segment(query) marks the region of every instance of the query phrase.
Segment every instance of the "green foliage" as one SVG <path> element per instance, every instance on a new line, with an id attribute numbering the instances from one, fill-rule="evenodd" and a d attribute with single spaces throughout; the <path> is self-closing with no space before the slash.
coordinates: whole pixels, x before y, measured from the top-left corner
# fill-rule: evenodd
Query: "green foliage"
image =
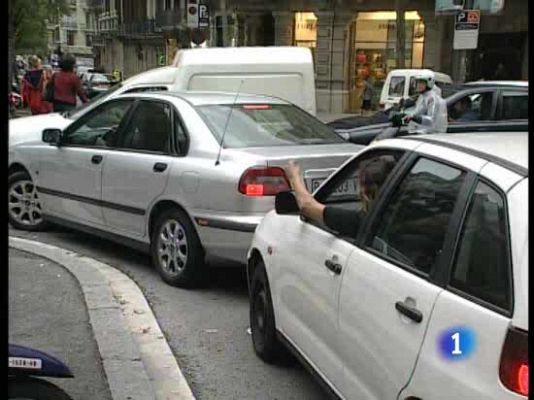
<path id="1" fill-rule="evenodd" d="M 29 50 L 33 52 L 46 52 L 48 39 L 47 24 L 47 20 L 56 23 L 58 16 L 67 15 L 71 12 L 69 0 L 10 0 L 10 8 L 9 17 L 13 25 L 14 43 L 16 50 Z"/>

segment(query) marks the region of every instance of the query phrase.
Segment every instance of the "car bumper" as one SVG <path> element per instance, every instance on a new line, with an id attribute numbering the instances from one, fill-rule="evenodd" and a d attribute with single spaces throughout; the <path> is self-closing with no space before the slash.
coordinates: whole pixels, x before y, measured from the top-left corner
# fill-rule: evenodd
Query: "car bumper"
<path id="1" fill-rule="evenodd" d="M 202 244 L 208 255 L 214 256 L 241 263 L 246 265 L 247 259 L 247 253 L 251 243 L 256 228 L 264 217 L 264 214 L 258 215 L 223 215 L 206 214 L 202 215 L 195 215 L 193 218 Z"/>

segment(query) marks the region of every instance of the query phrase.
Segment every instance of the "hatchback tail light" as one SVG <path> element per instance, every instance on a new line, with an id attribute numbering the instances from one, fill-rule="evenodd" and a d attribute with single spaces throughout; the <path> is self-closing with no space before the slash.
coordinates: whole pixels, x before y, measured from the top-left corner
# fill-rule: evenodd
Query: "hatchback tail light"
<path id="1" fill-rule="evenodd" d="M 248 196 L 270 196 L 275 195 L 280 192 L 289 190 L 289 185 L 284 170 L 279 167 L 253 167 L 246 170 L 241 177 L 239 184 L 239 192 Z"/>
<path id="2" fill-rule="evenodd" d="M 528 338 L 528 332 L 515 328 L 509 328 L 504 344 L 501 356 L 499 373 L 501 381 L 505 387 L 516 393 L 527 396 L 529 392 L 529 385 Z"/>

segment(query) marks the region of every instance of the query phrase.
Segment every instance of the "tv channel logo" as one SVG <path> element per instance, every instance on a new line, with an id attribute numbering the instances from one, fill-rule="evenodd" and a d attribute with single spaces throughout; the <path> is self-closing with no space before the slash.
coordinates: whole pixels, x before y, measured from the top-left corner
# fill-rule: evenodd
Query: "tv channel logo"
<path id="1" fill-rule="evenodd" d="M 459 361 L 468 358 L 476 349 L 476 339 L 475 332 L 471 329 L 462 325 L 461 327 L 453 327 L 443 332 L 439 337 L 438 343 L 440 354 L 446 359 L 452 361 Z"/>

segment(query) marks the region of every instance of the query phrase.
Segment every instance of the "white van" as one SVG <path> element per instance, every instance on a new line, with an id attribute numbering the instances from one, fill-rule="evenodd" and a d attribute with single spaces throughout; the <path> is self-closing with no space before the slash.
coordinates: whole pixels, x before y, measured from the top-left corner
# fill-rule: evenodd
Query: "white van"
<path id="1" fill-rule="evenodd" d="M 107 99 L 126 93 L 149 91 L 171 91 L 192 90 L 237 92 L 278 97 L 293 103 L 314 116 L 316 112 L 315 87 L 313 61 L 311 52 L 308 48 L 292 47 L 274 47 L 203 48 L 184 49 L 177 52 L 172 66 L 162 67 L 143 72 L 131 77 L 116 85 L 112 89 L 73 111 L 66 113 L 53 113 L 13 119 L 9 121 L 9 146 L 31 140 L 40 140 L 43 128 L 63 129 L 71 123 L 100 104 Z"/>
<path id="2" fill-rule="evenodd" d="M 292 47 L 235 47 L 231 48 L 200 48 L 181 50 L 177 52 L 173 66 L 178 68 L 175 86 L 177 90 L 212 91 L 237 92 L 272 96 L 281 98 L 295 104 L 312 115 L 316 114 L 315 86 L 313 62 L 311 51 L 306 48 Z"/>
<path id="3" fill-rule="evenodd" d="M 422 70 L 418 69 L 398 69 L 389 72 L 382 89 L 379 104 L 381 109 L 386 110 L 399 102 L 401 98 L 407 98 L 417 94 L 416 89 L 415 75 Z M 439 72 L 434 72 L 437 86 L 442 87 L 443 85 L 452 84 L 452 80 L 449 75 Z"/>

